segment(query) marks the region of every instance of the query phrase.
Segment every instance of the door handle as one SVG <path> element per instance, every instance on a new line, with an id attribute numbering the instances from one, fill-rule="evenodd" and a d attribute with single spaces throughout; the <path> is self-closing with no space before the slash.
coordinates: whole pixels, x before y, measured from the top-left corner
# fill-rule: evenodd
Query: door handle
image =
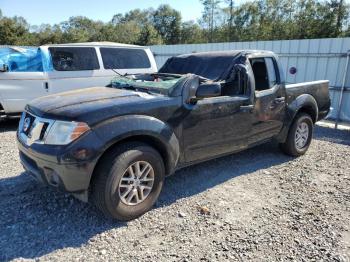
<path id="1" fill-rule="evenodd" d="M 240 111 L 245 112 L 250 112 L 254 109 L 254 105 L 246 105 L 244 106 L 240 106 Z"/>
<path id="2" fill-rule="evenodd" d="M 49 86 L 48 82 L 44 82 L 44 88 L 48 93 L 49 90 Z"/>

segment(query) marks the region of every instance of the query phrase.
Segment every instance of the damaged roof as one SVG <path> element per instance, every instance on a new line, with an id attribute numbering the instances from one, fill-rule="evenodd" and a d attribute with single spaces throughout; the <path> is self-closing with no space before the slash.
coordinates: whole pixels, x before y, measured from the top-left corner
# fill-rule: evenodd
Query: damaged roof
<path id="1" fill-rule="evenodd" d="M 194 53 L 181 55 L 169 58 L 164 65 L 160 68 L 159 73 L 183 74 L 192 73 L 214 81 L 226 80 L 229 75 L 232 71 L 234 64 L 238 63 L 240 57 L 243 57 L 244 55 L 253 53 L 256 54 L 274 54 L 268 51 L 262 50 L 230 50 L 226 51 L 217 51 Z"/>

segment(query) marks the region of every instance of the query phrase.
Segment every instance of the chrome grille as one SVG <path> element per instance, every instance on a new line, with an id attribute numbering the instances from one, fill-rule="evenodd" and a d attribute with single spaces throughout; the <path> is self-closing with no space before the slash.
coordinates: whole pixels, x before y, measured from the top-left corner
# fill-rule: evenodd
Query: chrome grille
<path id="1" fill-rule="evenodd" d="M 34 143 L 44 143 L 44 140 L 52 125 L 54 121 L 52 120 L 41 118 L 27 112 L 23 112 L 19 125 L 19 130 L 18 128 L 19 135 L 19 139 L 27 145 L 30 145 Z"/>

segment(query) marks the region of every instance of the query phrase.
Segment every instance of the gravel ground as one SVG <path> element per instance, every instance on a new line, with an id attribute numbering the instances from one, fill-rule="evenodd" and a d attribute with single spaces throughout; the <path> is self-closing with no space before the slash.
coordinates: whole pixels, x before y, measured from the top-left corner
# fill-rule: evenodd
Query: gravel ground
<path id="1" fill-rule="evenodd" d="M 70 196 L 42 186 L 25 174 L 18 160 L 15 139 L 16 122 L 8 122 L 0 131 L 0 261 L 27 259 L 61 261 L 93 261 L 98 260 L 139 261 L 286 261 L 350 261 L 350 131 L 337 131 L 323 127 L 317 127 L 311 148 L 305 156 L 294 159 L 281 154 L 276 145 L 271 143 L 237 154 L 183 169 L 167 179 L 162 194 L 154 209 L 138 219 L 127 223 L 114 222 L 103 218 L 96 209 L 75 199 Z"/>

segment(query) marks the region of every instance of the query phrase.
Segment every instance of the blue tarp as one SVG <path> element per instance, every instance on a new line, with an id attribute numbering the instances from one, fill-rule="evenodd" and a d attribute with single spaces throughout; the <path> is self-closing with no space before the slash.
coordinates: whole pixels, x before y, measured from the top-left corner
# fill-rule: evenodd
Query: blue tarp
<path id="1" fill-rule="evenodd" d="M 52 65 L 50 55 L 43 52 L 40 48 L 32 47 L 28 47 L 24 48 L 20 47 L 8 47 L 4 48 L 0 48 L 0 65 L 1 69 L 4 65 L 8 66 L 9 72 L 35 72 L 52 71 Z"/>

